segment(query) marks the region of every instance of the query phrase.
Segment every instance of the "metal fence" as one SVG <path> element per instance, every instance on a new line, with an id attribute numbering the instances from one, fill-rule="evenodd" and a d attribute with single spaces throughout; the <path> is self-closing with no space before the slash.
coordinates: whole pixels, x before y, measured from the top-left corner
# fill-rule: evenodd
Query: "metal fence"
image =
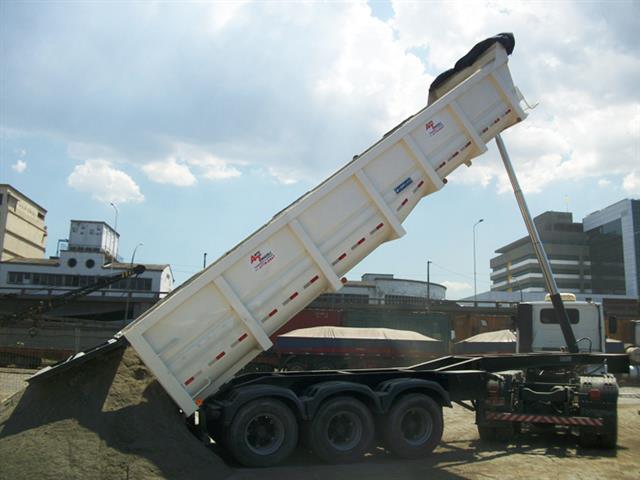
<path id="1" fill-rule="evenodd" d="M 102 343 L 109 339 L 123 326 L 122 322 L 42 322 L 34 326 L 32 322 L 19 323 L 0 327 L 0 401 L 4 400 L 26 386 L 25 380 L 40 368 L 57 363 L 80 351 L 86 350 Z"/>

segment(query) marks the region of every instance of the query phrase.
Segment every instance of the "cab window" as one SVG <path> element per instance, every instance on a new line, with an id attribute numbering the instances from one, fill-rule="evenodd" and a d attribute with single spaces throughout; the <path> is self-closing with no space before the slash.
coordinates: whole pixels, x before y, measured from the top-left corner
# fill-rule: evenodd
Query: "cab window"
<path id="1" fill-rule="evenodd" d="M 548 308 L 541 310 L 540 317 L 541 323 L 546 324 L 558 324 L 558 323 L 554 309 Z M 566 309 L 569 319 L 571 324 L 577 324 L 579 321 L 579 311 L 576 309 Z"/>

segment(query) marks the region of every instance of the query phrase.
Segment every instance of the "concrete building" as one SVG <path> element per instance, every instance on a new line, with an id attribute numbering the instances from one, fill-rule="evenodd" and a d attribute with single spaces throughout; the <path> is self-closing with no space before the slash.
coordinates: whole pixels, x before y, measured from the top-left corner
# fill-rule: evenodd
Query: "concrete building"
<path id="1" fill-rule="evenodd" d="M 548 211 L 534 218 L 543 245 L 551 264 L 558 287 L 562 292 L 582 293 L 587 294 L 592 292 L 592 279 L 590 253 L 587 234 L 583 230 L 581 223 L 575 223 L 571 213 Z M 533 292 L 545 292 L 545 285 L 543 276 L 529 237 L 526 236 L 496 250 L 499 255 L 490 260 L 492 291 L 510 292 L 514 291 Z"/>
<path id="2" fill-rule="evenodd" d="M 379 274 L 367 273 L 362 276 L 360 281 L 347 281 L 344 287 L 334 294 L 324 294 L 317 300 L 328 302 L 336 301 L 340 303 L 383 304 L 389 305 L 426 303 L 428 297 L 433 301 L 444 300 L 446 295 L 446 287 L 432 282 L 428 284 L 423 281 L 394 278 L 394 274 Z"/>
<path id="3" fill-rule="evenodd" d="M 14 188 L 6 184 L 0 184 L 0 261 L 24 258 L 41 259 L 45 257 L 45 248 L 47 236 L 47 230 L 45 224 L 45 218 L 47 211 L 42 207 Z"/>
<path id="4" fill-rule="evenodd" d="M 598 211 L 592 213 L 583 219 L 584 230 L 587 235 L 591 258 L 592 283 L 594 293 L 634 296 L 639 297 L 640 273 L 640 200 L 625 199 Z"/>
<path id="5" fill-rule="evenodd" d="M 71 220 L 70 230 L 67 248 L 62 250 L 59 257 L 43 258 L 14 258 L 0 263 L 0 293 L 6 294 L 35 295 L 58 295 L 96 282 L 99 277 L 117 274 L 132 268 L 130 264 L 115 261 L 119 235 L 106 222 Z M 160 298 L 172 290 L 173 278 L 170 266 L 166 264 L 158 265 L 145 264 L 146 271 L 139 276 L 120 281 L 103 290 L 95 291 L 89 296 L 114 297 L 122 299 L 128 296 L 140 298 Z"/>

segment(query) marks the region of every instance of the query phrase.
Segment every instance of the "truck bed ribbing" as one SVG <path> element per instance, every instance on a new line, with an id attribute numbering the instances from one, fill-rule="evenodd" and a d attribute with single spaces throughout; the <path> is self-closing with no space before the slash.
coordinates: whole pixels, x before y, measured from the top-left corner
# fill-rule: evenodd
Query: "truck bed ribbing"
<path id="1" fill-rule="evenodd" d="M 343 275 L 381 244 L 405 234 L 402 223 L 421 198 L 438 190 L 446 183 L 446 176 L 463 163 L 470 165 L 473 158 L 485 152 L 487 143 L 502 131 L 526 117 L 507 65 L 507 50 L 497 41 L 476 54 L 475 61 L 440 87 L 440 98 L 398 126 L 378 142 L 328 179 L 278 214 L 259 230 L 144 314 L 122 332 L 167 391 L 187 415 L 192 414 L 203 399 L 214 393 L 263 350 L 271 346 L 269 336 L 323 292 L 339 290 Z"/>

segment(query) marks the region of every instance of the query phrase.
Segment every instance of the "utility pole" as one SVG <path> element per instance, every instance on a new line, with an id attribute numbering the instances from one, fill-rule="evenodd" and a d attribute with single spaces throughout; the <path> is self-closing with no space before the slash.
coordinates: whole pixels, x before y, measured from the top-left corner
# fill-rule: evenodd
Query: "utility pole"
<path id="1" fill-rule="evenodd" d="M 129 309 L 130 300 L 131 296 L 131 278 L 127 278 L 126 283 L 127 287 L 127 299 L 125 309 L 125 325 L 128 321 L 129 313 L 128 309 Z M 143 246 L 143 243 L 138 243 L 134 249 L 132 255 L 130 265 L 132 268 L 134 261 L 135 257 L 138 247 Z"/>
<path id="2" fill-rule="evenodd" d="M 476 261 L 476 227 L 485 220 L 480 218 L 473 226 L 473 258 L 474 280 L 474 307 L 477 307 L 477 284 Z"/>
<path id="3" fill-rule="evenodd" d="M 430 264 L 433 262 L 429 260 L 427 262 L 427 312 L 431 311 L 430 310 L 430 305 L 431 301 L 430 294 Z"/>

